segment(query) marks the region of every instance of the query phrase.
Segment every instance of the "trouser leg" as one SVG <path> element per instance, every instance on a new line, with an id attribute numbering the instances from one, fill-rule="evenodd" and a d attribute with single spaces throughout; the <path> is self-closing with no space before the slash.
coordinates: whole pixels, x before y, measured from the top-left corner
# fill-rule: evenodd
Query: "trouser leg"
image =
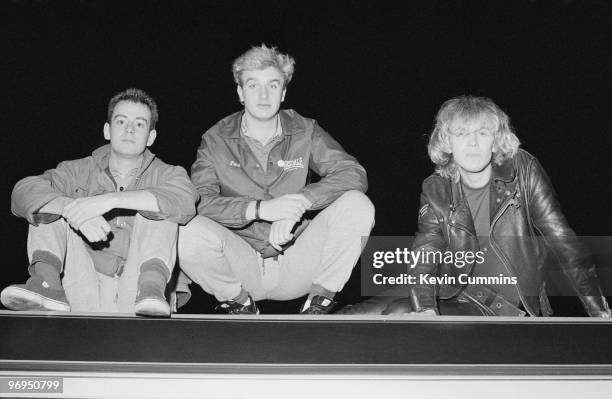
<path id="1" fill-rule="evenodd" d="M 240 294 L 242 287 L 255 298 L 262 297 L 261 278 L 257 254 L 247 242 L 233 232 L 208 218 L 201 216 L 197 216 L 186 225 L 179 228 L 178 254 L 180 267 L 188 277 L 201 286 L 203 290 L 215 296 L 218 301 L 226 301 L 234 298 Z"/>
<path id="2" fill-rule="evenodd" d="M 277 273 L 278 283 L 266 293 L 268 298 L 282 300 L 293 299 L 310 292 L 314 284 L 332 292 L 339 292 L 348 280 L 362 250 L 362 245 L 372 229 L 374 222 L 374 207 L 365 194 L 357 191 L 350 191 L 345 193 L 315 217 L 310 224 L 291 247 L 286 250 L 284 255 L 279 256 L 278 264 L 266 268 L 266 274 Z"/>
<path id="3" fill-rule="evenodd" d="M 64 264 L 62 283 L 72 311 L 98 311 L 100 307 L 100 298 L 97 274 L 90 256 L 87 251 L 83 239 L 61 218 L 51 223 L 29 227 L 28 242 L 28 256 L 31 263 L 37 251 L 46 251 L 56 256 Z"/>
<path id="4" fill-rule="evenodd" d="M 163 220 L 153 220 L 147 219 L 137 214 L 134 221 L 130 246 L 124 269 L 118 281 L 117 304 L 118 311 L 124 313 L 133 313 L 136 296 L 141 265 L 148 261 L 160 261 L 167 269 L 166 281 L 170 278 L 176 260 L 178 227 L 176 223 Z"/>

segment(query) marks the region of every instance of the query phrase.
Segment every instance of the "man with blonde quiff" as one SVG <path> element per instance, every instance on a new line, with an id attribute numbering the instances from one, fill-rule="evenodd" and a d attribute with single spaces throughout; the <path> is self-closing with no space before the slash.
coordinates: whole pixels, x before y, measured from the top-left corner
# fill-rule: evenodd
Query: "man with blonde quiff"
<path id="1" fill-rule="evenodd" d="M 255 314 L 259 312 L 255 302 L 262 299 L 289 300 L 308 294 L 300 313 L 329 313 L 334 307 L 334 296 L 346 283 L 360 254 L 362 237 L 368 236 L 374 221 L 374 206 L 364 194 L 368 186 L 365 169 L 312 119 L 303 117 L 293 110 L 280 110 L 294 71 L 294 58 L 273 48 L 263 45 L 249 50 L 235 60 L 232 67 L 238 98 L 244 108 L 220 121 L 203 135 L 191 177 L 201 196 L 197 217 L 179 231 L 179 258 L 181 267 L 186 274 L 220 302 L 219 310 L 232 314 Z M 315 183 L 309 183 L 309 169 L 322 178 Z"/>

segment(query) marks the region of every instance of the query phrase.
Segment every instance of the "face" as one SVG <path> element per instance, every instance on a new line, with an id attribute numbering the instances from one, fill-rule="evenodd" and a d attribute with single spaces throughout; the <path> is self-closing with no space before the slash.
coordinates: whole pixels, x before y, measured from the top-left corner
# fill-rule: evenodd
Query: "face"
<path id="1" fill-rule="evenodd" d="M 144 104 L 127 101 L 120 101 L 115 107 L 113 111 L 110 123 L 104 124 L 104 137 L 110 141 L 112 151 L 117 155 L 130 158 L 140 156 L 148 146 L 152 145 L 156 137 L 156 130 L 150 130 L 151 114 L 150 109 Z"/>
<path id="2" fill-rule="evenodd" d="M 261 121 L 267 121 L 275 117 L 285 96 L 284 81 L 283 74 L 274 67 L 269 67 L 262 70 L 244 71 L 242 74 L 242 86 L 238 86 L 237 90 L 240 101 L 244 102 L 245 112 L 251 117 Z"/>
<path id="3" fill-rule="evenodd" d="M 467 173 L 473 175 L 472 177 L 488 173 L 491 167 L 491 161 L 494 148 L 494 125 L 490 119 L 484 116 L 479 116 L 475 118 L 469 119 L 456 118 L 449 126 L 450 133 L 450 150 L 453 156 L 454 162 L 458 165 L 460 174 L 465 178 Z"/>

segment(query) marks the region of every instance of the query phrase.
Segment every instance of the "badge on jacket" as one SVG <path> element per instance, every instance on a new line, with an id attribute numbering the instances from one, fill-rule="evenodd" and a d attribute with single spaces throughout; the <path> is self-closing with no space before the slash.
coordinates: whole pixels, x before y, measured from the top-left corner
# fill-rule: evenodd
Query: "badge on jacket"
<path id="1" fill-rule="evenodd" d="M 303 161 L 303 157 L 299 157 L 299 158 L 292 160 L 282 160 L 282 159 L 277 162 L 277 165 L 282 168 L 283 168 L 284 171 L 288 171 L 296 169 L 302 169 L 304 168 Z"/>

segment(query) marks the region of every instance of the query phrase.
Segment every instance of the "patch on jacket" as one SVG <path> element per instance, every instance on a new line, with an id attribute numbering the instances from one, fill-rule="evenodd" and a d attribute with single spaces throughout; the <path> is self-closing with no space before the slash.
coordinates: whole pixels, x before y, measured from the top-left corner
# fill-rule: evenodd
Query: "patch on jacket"
<path id="1" fill-rule="evenodd" d="M 277 162 L 277 165 L 282 168 L 283 168 L 284 171 L 288 171 L 296 169 L 302 169 L 304 168 L 303 161 L 303 157 L 299 157 L 299 158 L 292 160 L 282 160 L 282 159 Z"/>
<path id="2" fill-rule="evenodd" d="M 426 214 L 429 209 L 429 204 L 424 204 L 419 210 L 418 220 L 420 221 L 421 218 Z"/>
<path id="3" fill-rule="evenodd" d="M 238 163 L 232 160 L 229 163 L 230 166 L 239 168 L 241 165 Z"/>

